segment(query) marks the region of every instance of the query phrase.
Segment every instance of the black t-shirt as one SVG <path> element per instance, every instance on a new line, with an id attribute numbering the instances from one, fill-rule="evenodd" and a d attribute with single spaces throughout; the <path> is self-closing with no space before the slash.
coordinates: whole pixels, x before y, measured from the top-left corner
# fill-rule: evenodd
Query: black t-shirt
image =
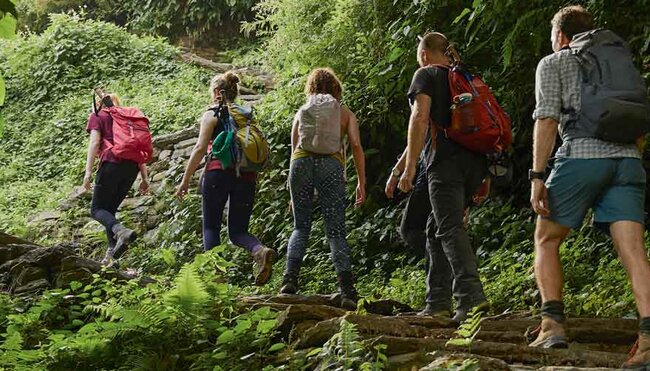
<path id="1" fill-rule="evenodd" d="M 407 95 L 411 106 L 414 102 L 417 94 L 425 94 L 431 97 L 431 104 L 430 115 L 432 122 L 441 127 L 446 127 L 450 125 L 451 121 L 451 101 L 448 77 L 448 70 L 441 67 L 432 66 L 428 67 L 423 67 L 417 70 L 414 75 Z M 437 137 L 436 150 L 435 154 L 439 157 L 454 150 L 458 145 L 446 137 L 443 131 L 439 130 Z M 427 131 L 425 144 L 423 152 L 427 165 L 431 164 L 435 158 L 431 140 L 430 127 Z"/>

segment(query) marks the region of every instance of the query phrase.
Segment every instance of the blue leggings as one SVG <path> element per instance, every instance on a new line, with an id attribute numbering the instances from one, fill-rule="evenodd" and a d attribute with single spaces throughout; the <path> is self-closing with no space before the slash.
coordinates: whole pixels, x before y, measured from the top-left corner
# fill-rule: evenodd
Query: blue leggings
<path id="1" fill-rule="evenodd" d="M 211 170 L 206 172 L 203 178 L 202 193 L 203 233 L 204 250 L 208 250 L 221 244 L 220 234 L 224 210 L 227 201 L 229 201 L 228 214 L 228 233 L 230 241 L 237 246 L 245 248 L 250 252 L 255 252 L 261 245 L 260 241 L 248 232 L 248 228 L 253 209 L 256 185 L 254 180 L 250 180 L 237 177 L 233 171 L 223 170 Z"/>
<path id="2" fill-rule="evenodd" d="M 298 273 L 304 256 L 312 225 L 312 215 L 314 204 L 314 188 L 318 193 L 318 197 L 325 223 L 327 236 L 331 251 L 331 257 L 337 274 L 351 271 L 350 256 L 350 250 L 346 240 L 345 217 L 345 187 L 343 175 L 343 166 L 338 160 L 329 156 L 325 157 L 309 157 L 291 160 L 289 176 L 294 218 L 294 229 L 289 239 L 286 272 Z"/>

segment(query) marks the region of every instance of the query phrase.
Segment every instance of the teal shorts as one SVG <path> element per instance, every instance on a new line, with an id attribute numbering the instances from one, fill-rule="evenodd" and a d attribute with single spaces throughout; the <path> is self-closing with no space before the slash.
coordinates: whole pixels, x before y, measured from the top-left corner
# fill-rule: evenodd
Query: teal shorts
<path id="1" fill-rule="evenodd" d="M 641 160 L 632 158 L 576 159 L 572 158 L 558 158 L 546 183 L 548 194 L 550 212 L 549 219 L 563 226 L 575 229 L 581 226 L 589 209 L 594 209 L 594 222 L 602 227 L 616 221 L 634 221 L 644 224 L 644 210 L 646 175 Z"/>

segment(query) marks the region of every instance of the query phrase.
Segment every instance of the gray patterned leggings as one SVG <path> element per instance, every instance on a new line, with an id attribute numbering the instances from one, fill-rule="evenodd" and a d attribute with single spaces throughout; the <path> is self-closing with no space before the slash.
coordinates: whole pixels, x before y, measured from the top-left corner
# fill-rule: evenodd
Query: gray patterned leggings
<path id="1" fill-rule="evenodd" d="M 337 274 L 351 271 L 350 258 L 350 250 L 346 240 L 345 217 L 345 187 L 343 175 L 343 166 L 337 159 L 330 157 L 309 157 L 291 160 L 289 177 L 294 218 L 294 229 L 289 239 L 286 272 L 292 272 L 297 275 L 304 256 L 312 225 L 312 216 L 314 200 L 314 189 L 318 190 L 318 197 L 325 223 L 327 236 L 331 251 L 331 257 Z"/>

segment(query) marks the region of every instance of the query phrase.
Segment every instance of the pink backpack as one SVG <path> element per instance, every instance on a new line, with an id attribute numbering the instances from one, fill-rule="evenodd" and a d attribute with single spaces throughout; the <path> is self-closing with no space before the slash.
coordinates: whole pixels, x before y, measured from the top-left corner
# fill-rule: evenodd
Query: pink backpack
<path id="1" fill-rule="evenodd" d="M 133 161 L 139 164 L 147 163 L 151 160 L 153 153 L 152 137 L 149 128 L 149 120 L 139 109 L 132 107 L 112 106 L 112 107 L 103 108 L 111 115 L 113 122 L 112 128 L 113 132 L 113 144 L 104 138 L 106 150 L 110 150 L 117 158 L 127 160 Z"/>

